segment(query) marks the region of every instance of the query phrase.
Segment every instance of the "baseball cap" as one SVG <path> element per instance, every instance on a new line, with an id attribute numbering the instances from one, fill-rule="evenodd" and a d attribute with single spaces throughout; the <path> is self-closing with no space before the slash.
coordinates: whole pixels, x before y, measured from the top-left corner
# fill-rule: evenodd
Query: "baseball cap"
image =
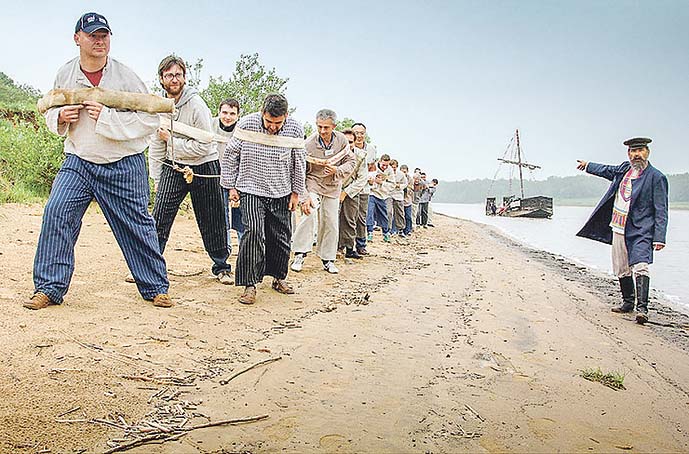
<path id="1" fill-rule="evenodd" d="M 88 34 L 92 33 L 98 30 L 104 29 L 111 33 L 112 33 L 108 23 L 105 17 L 100 14 L 93 12 L 83 14 L 76 24 L 75 29 L 75 33 L 78 33 L 79 31 L 83 31 Z"/>

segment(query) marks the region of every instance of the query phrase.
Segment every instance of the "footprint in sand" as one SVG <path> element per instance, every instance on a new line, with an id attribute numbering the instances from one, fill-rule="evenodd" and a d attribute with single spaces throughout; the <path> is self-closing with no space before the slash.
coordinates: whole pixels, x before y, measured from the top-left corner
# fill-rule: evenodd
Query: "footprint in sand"
<path id="1" fill-rule="evenodd" d="M 319 440 L 320 447 L 330 452 L 336 452 L 343 449 L 347 447 L 348 443 L 346 439 L 343 435 L 337 434 L 330 434 L 322 436 Z"/>

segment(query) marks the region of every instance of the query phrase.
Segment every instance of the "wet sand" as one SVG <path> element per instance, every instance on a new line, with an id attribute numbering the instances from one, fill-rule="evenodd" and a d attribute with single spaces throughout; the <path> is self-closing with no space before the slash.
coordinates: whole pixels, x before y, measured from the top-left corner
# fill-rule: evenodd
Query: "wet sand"
<path id="1" fill-rule="evenodd" d="M 410 240 L 384 244 L 379 233 L 369 248 L 373 255 L 362 262 L 338 259 L 339 276 L 324 273 L 317 257 L 309 256 L 302 273 L 289 273 L 298 293 L 287 297 L 271 291 L 268 279 L 259 288 L 257 305 L 246 307 L 235 302 L 242 289 L 220 285 L 213 277 L 193 219 L 178 216 L 166 254 L 174 309 L 158 309 L 140 299 L 134 285 L 125 283 L 126 267 L 112 235 L 98 209 L 88 210 L 77 247 L 76 272 L 64 305 L 34 312 L 23 309 L 20 302 L 32 291 L 31 267 L 40 225 L 41 206 L 7 205 L 0 207 L 0 233 L 5 240 L 0 247 L 0 343 L 0 452 L 100 452 L 127 441 L 125 427 L 145 427 L 144 420 L 168 427 L 186 420 L 185 427 L 228 419 L 268 415 L 266 419 L 248 424 L 195 429 L 178 440 L 135 448 L 130 452 L 556 452 L 676 452 L 689 450 L 689 319 L 651 297 L 652 325 L 638 326 L 631 317 L 612 314 L 609 308 L 618 301 L 616 282 L 551 254 L 522 247 L 485 226 L 437 215 L 437 227 L 421 231 Z M 616 390 L 580 378 L 581 369 L 598 368 L 625 374 L 624 390 Z M 251 369 L 223 385 L 220 381 L 258 362 L 279 357 L 277 361 Z"/>

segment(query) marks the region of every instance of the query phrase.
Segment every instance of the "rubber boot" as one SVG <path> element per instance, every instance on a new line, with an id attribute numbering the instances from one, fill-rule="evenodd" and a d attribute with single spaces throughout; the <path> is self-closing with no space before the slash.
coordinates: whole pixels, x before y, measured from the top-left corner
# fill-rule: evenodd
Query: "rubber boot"
<path id="1" fill-rule="evenodd" d="M 648 321 L 648 310 L 649 294 L 650 276 L 637 276 L 636 281 L 637 310 L 636 323 L 643 324 Z"/>
<path id="2" fill-rule="evenodd" d="M 616 313 L 629 313 L 634 310 L 635 298 L 635 293 L 634 282 L 632 276 L 627 276 L 625 277 L 619 278 L 620 287 L 622 295 L 623 302 L 620 306 L 614 307 L 611 310 Z"/>

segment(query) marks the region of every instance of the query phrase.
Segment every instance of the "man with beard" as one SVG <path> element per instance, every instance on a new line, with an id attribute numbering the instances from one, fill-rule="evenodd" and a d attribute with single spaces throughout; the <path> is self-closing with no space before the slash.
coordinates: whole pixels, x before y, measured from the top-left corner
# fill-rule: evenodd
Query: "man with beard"
<path id="1" fill-rule="evenodd" d="M 359 214 L 357 218 L 356 231 L 356 250 L 359 255 L 367 255 L 366 245 L 367 239 L 367 224 L 370 189 L 372 182 L 368 183 L 359 194 Z M 365 164 L 374 166 L 377 158 L 377 151 L 375 146 L 367 143 L 367 130 L 365 125 L 359 122 L 353 124 L 351 129 L 354 133 L 355 139 L 354 146 L 359 149 L 364 151 L 366 158 Z"/>
<path id="2" fill-rule="evenodd" d="M 298 207 L 299 195 L 305 193 L 305 181 L 306 163 L 304 147 L 304 132 L 301 124 L 288 116 L 289 109 L 287 99 L 278 93 L 266 96 L 261 111 L 246 116 L 241 119 L 222 156 L 222 186 L 230 190 L 230 200 L 239 202 L 245 229 L 239 248 L 235 278 L 236 285 L 245 285 L 245 291 L 238 301 L 243 304 L 254 304 L 256 300 L 256 284 L 260 283 L 265 275 L 273 276 L 272 288 L 280 293 L 291 294 L 295 291 L 285 280 L 287 275 L 290 255 L 291 225 L 291 213 Z"/>
<path id="3" fill-rule="evenodd" d="M 339 198 L 343 181 L 353 170 L 357 160 L 349 147 L 349 142 L 344 134 L 335 130 L 337 123 L 336 113 L 329 109 L 321 109 L 316 116 L 317 132 L 307 139 L 305 146 L 308 159 L 306 175 L 306 192 L 301 203 L 302 215 L 296 228 L 292 240 L 295 254 L 291 269 L 297 272 L 301 271 L 307 254 L 313 249 L 313 234 L 317 217 L 318 221 L 317 234 L 317 252 L 322 261 L 324 270 L 332 274 L 337 274 L 338 270 L 334 262 L 336 257 L 338 241 L 338 220 Z"/>
<path id="4" fill-rule="evenodd" d="M 636 322 L 642 324 L 648 321 L 648 307 L 650 278 L 649 266 L 653 261 L 653 252 L 662 250 L 665 246 L 668 215 L 668 184 L 666 176 L 651 165 L 648 159 L 650 152 L 648 145 L 652 139 L 639 137 L 630 139 L 624 142 L 628 149 L 628 160 L 617 166 L 593 163 L 579 160 L 577 168 L 588 173 L 608 179 L 612 183 L 587 222 L 577 235 L 612 245 L 612 261 L 613 271 L 619 279 L 623 301 L 621 305 L 612 309 L 613 313 L 632 313 L 636 301 Z"/>
<path id="5" fill-rule="evenodd" d="M 236 99 L 229 98 L 222 101 L 219 107 L 218 116 L 211 120 L 213 131 L 216 135 L 225 137 L 229 140 L 232 136 L 239 117 L 240 105 Z M 241 212 L 239 208 L 238 202 L 230 202 L 229 197 L 229 191 L 223 188 L 223 202 L 224 206 L 227 231 L 227 238 L 228 252 L 230 255 L 232 251 L 231 242 L 231 230 L 237 231 L 238 245 L 241 240 L 241 236 L 243 233 L 243 226 L 241 218 Z M 218 142 L 218 155 L 222 156 L 227 143 L 225 142 Z"/>
<path id="6" fill-rule="evenodd" d="M 211 143 L 203 143 L 193 138 L 181 136 L 171 136 L 170 131 L 160 128 L 151 140 L 149 148 L 149 165 L 157 192 L 152 213 L 156 223 L 161 254 L 165 249 L 172 226 L 180 205 L 186 195 L 190 193 L 195 216 L 205 249 L 213 263 L 212 272 L 222 284 L 232 285 L 231 267 L 227 262 L 228 256 L 227 237 L 221 186 L 218 177 L 220 170 L 217 147 Z M 195 88 L 185 86 L 186 66 L 184 60 L 171 54 L 161 61 L 158 68 L 159 80 L 168 97 L 175 100 L 175 121 L 206 131 L 211 131 L 211 118 L 210 111 Z M 173 169 L 174 163 L 181 167 L 188 166 L 194 174 L 192 181 L 188 183 L 184 174 Z"/>
<path id="7" fill-rule="evenodd" d="M 50 108 L 45 114 L 47 127 L 54 133 L 64 137 L 65 160 L 54 181 L 45 209 L 34 262 L 34 294 L 23 306 L 35 310 L 62 303 L 74 271 L 74 249 L 82 224 L 82 218 L 92 200 L 96 200 L 110 226 L 143 298 L 152 301 L 154 306 L 167 307 L 173 306 L 167 293 L 169 285 L 164 258 L 159 250 L 154 222 L 148 211 L 149 189 L 144 152 L 148 137 L 158 125 L 157 116 L 138 111 L 121 111 L 94 101 L 85 101 L 81 104 Z M 109 57 L 111 30 L 106 18 L 96 13 L 86 13 L 77 21 L 73 41 L 79 48 L 79 56 L 65 64 L 58 72 L 53 87 L 57 89 L 81 89 L 95 87 L 134 93 L 147 93 L 146 86 L 131 69 Z"/>

